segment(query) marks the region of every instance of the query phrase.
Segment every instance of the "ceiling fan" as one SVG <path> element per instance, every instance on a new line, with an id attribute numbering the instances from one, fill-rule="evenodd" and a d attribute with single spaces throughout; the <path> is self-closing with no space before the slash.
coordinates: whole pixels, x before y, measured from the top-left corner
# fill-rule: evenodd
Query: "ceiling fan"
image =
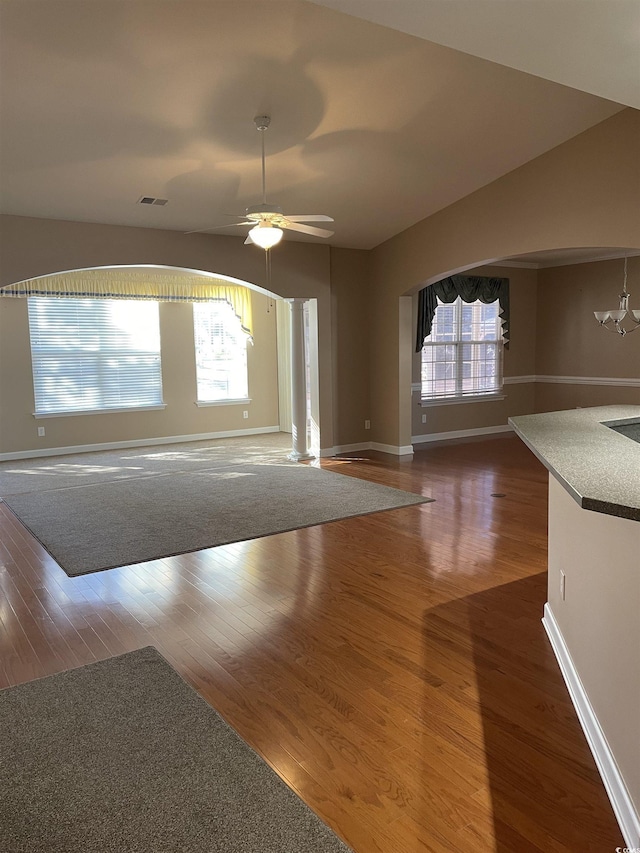
<path id="1" fill-rule="evenodd" d="M 334 232 L 323 228 L 302 224 L 309 222 L 334 222 L 331 217 L 324 215 L 296 215 L 284 214 L 281 207 L 268 203 L 266 195 L 265 145 L 264 134 L 270 124 L 271 120 L 269 116 L 257 116 L 253 119 L 257 129 L 261 134 L 262 154 L 262 203 L 246 208 L 245 214 L 237 217 L 243 221 L 224 226 L 218 228 L 253 226 L 249 232 L 245 244 L 255 244 L 267 251 L 281 241 L 285 229 L 324 238 L 332 236 Z M 185 233 L 202 233 L 206 231 L 218 230 L 214 227 Z"/>

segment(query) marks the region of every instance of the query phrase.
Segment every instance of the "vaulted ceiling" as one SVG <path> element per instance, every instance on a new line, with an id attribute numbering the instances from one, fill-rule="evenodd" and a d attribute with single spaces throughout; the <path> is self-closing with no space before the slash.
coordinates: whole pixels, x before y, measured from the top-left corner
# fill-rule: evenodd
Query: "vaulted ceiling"
<path id="1" fill-rule="evenodd" d="M 534 68 L 536 57 L 555 62 L 572 29 L 548 26 L 551 56 L 531 47 L 518 65 L 523 33 L 510 20 L 503 43 L 480 38 L 483 6 L 490 22 L 495 20 L 495 0 L 410 0 L 313 3 L 299 0 L 0 0 L 0 211 L 11 214 L 190 231 L 230 223 L 228 216 L 261 201 L 260 139 L 252 120 L 256 114 L 270 114 L 273 123 L 267 133 L 267 199 L 292 214 L 319 213 L 335 217 L 334 245 L 368 249 L 617 112 L 632 99 L 616 80 L 598 86 L 587 76 L 581 91 L 572 51 L 567 51 L 566 74 Z M 613 24 L 588 34 L 589 65 L 610 79 L 609 57 L 629 10 L 627 0 L 606 0 Z M 355 13 L 398 8 L 400 29 L 411 30 L 406 21 L 407 7 L 421 10 L 414 35 L 330 8 L 329 4 Z M 501 0 L 500 7 L 539 7 L 539 25 L 554 21 L 547 0 Z M 584 39 L 584 6 L 603 4 L 595 1 L 572 5 L 576 39 Z M 443 13 L 447 7 L 469 7 L 455 24 Z M 139 205 L 140 196 L 167 198 L 166 206 Z M 226 228 L 220 234 L 247 233 Z M 435 29 L 426 26 L 432 13 Z"/>
<path id="2" fill-rule="evenodd" d="M 388 3 L 377 0 L 312 0 L 312 2 L 399 30 L 461 51 L 636 108 L 640 110 L 640 3 L 636 0 L 491 0 L 392 0 Z"/>

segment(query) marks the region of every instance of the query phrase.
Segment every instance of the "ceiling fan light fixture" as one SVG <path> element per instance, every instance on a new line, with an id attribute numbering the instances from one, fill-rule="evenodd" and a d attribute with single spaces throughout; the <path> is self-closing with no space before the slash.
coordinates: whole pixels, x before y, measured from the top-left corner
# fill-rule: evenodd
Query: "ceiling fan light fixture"
<path id="1" fill-rule="evenodd" d="M 283 230 L 270 224 L 269 222 L 261 222 L 250 230 L 248 235 L 254 244 L 258 245 L 262 249 L 267 250 L 278 244 L 283 236 Z"/>

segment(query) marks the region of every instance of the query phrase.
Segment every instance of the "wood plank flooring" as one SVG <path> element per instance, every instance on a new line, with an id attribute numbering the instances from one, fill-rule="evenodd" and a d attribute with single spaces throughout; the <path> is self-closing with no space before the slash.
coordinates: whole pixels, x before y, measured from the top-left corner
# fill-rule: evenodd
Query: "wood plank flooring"
<path id="1" fill-rule="evenodd" d="M 321 462 L 324 468 L 434 497 L 436 502 L 337 522 L 260 539 L 69 579 L 0 501 L 0 687 L 9 686 L 152 644 L 357 853 L 459 853 L 609 853 L 624 844 L 540 621 L 546 596 L 546 471 L 517 438 L 509 437 L 419 449 L 411 461 L 373 453 Z"/>

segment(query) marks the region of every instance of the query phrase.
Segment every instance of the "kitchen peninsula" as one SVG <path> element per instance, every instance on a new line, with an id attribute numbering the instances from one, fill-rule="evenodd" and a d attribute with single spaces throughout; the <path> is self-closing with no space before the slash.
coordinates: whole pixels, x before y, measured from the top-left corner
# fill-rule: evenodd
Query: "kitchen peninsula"
<path id="1" fill-rule="evenodd" d="M 515 417 L 509 420 L 516 433 L 549 470 L 548 573 L 548 595 L 543 621 L 628 846 L 640 848 L 640 444 L 637 439 L 640 422 L 640 406 L 606 406 Z"/>

